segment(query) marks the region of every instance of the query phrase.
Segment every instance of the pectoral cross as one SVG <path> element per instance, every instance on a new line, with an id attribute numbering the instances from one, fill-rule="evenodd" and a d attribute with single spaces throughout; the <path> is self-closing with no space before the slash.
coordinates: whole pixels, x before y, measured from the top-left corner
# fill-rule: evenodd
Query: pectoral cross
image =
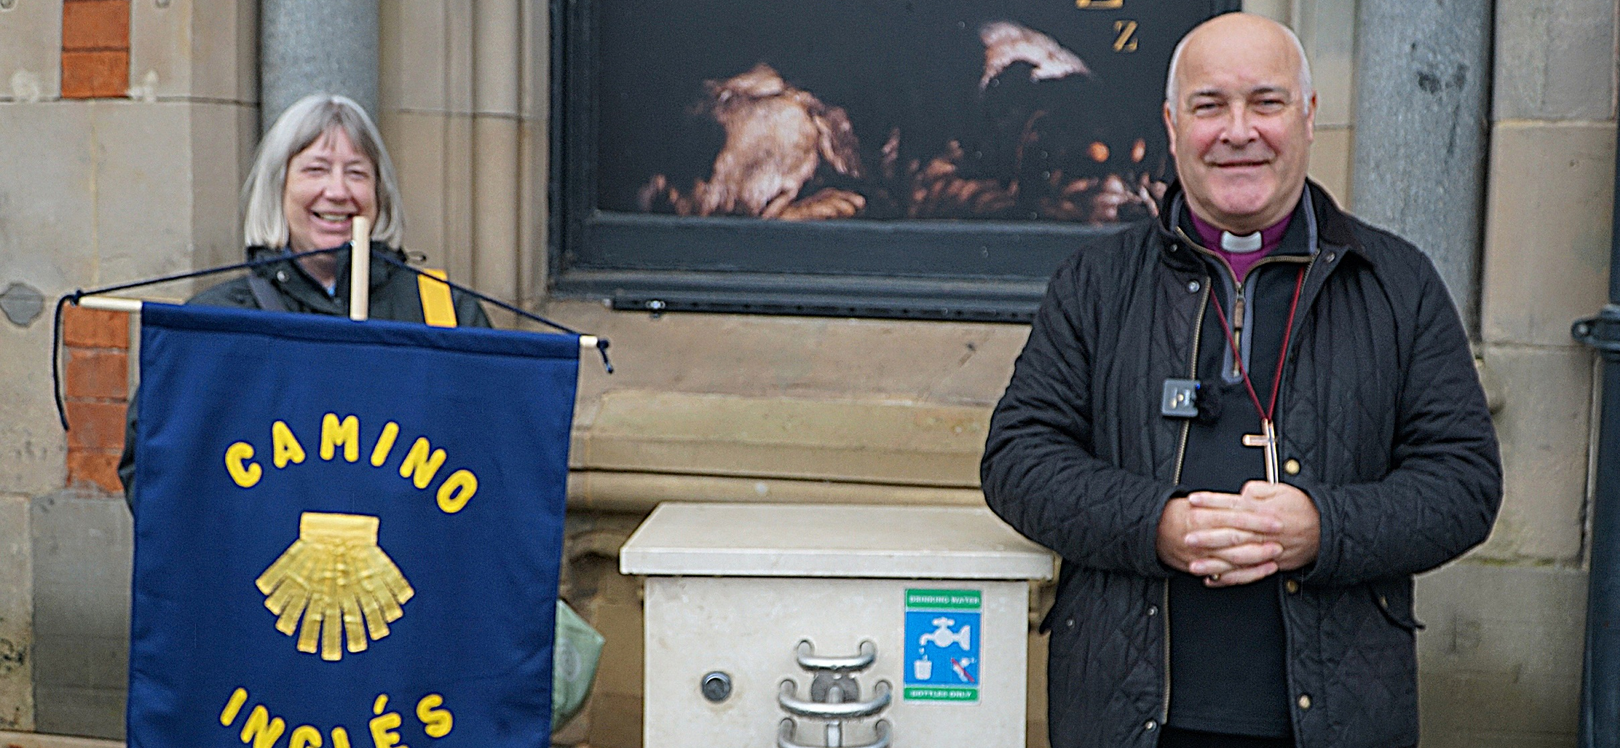
<path id="1" fill-rule="evenodd" d="M 1279 483 L 1277 444 L 1273 422 L 1269 419 L 1262 419 L 1262 434 L 1245 434 L 1242 438 L 1243 445 L 1247 447 L 1263 447 L 1267 481 L 1271 483 Z"/>

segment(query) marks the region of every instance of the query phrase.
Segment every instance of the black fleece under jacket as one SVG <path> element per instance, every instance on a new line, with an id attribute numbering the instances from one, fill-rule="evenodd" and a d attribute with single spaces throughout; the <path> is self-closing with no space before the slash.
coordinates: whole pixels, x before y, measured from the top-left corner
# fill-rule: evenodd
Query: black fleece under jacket
<path id="1" fill-rule="evenodd" d="M 1323 190 L 1310 184 L 1319 236 L 1304 282 L 1277 407 L 1281 460 L 1297 460 L 1299 472 L 1283 479 L 1311 496 L 1320 514 L 1320 550 L 1313 564 L 1287 573 L 1278 587 L 1285 628 L 1287 677 L 1294 737 L 1300 748 L 1387 748 L 1417 744 L 1418 724 L 1413 576 L 1455 558 L 1487 538 L 1501 501 L 1501 471 L 1498 444 L 1463 326 L 1433 263 L 1410 243 L 1342 213 Z M 1049 626 L 1049 729 L 1053 748 L 1154 747 L 1169 706 L 1167 568 L 1156 555 L 1156 531 L 1183 456 L 1186 422 L 1159 413 L 1162 381 L 1189 376 L 1198 337 L 1221 332 L 1200 327 L 1210 280 L 1206 266 L 1160 221 L 1147 221 L 1088 243 L 1054 273 L 1010 382 L 992 418 L 980 474 L 988 505 L 1018 531 L 1061 555 L 1064 567 Z M 1163 204 L 1174 205 L 1180 189 L 1173 185 Z"/>

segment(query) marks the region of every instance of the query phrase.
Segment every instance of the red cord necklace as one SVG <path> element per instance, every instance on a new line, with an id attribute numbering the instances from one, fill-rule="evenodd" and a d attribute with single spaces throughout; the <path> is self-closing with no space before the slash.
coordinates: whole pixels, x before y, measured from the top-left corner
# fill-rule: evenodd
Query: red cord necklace
<path id="1" fill-rule="evenodd" d="M 1239 369 L 1243 382 L 1261 420 L 1261 434 L 1245 434 L 1242 440 L 1245 447 L 1263 447 L 1268 483 L 1279 483 L 1277 444 L 1274 422 L 1275 408 L 1290 337 L 1307 267 L 1301 267 L 1298 274 L 1273 380 L 1269 403 L 1263 408 L 1247 371 L 1242 362 L 1243 358 L 1231 325 L 1224 312 L 1223 305 L 1215 304 L 1216 311 Z"/>

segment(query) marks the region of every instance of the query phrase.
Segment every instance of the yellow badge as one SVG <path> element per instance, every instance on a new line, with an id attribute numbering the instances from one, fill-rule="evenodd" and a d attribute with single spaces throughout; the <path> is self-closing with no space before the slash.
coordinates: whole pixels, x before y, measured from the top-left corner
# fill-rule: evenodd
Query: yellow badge
<path id="1" fill-rule="evenodd" d="M 308 653 L 319 651 L 323 661 L 341 660 L 345 633 L 349 653 L 366 651 L 369 640 L 377 640 L 389 635 L 388 624 L 402 617 L 402 606 L 415 592 L 389 556 L 378 545 L 379 518 L 373 516 L 307 512 L 300 516 L 300 536 L 256 581 L 256 586 L 266 597 L 265 606 L 278 617 L 275 629 L 291 637 L 299 628 L 297 650 Z"/>

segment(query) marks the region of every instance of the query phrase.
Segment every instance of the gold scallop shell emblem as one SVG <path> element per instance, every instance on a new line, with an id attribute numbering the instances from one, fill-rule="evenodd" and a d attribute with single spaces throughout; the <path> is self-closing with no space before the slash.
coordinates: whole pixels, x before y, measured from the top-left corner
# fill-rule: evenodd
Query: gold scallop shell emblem
<path id="1" fill-rule="evenodd" d="M 324 661 L 340 661 L 345 643 L 350 654 L 366 651 L 369 640 L 378 640 L 390 634 L 388 624 L 403 617 L 402 605 L 413 597 L 414 590 L 388 555 L 378 545 L 379 519 L 374 516 L 308 512 L 301 514 L 299 538 L 256 579 L 256 587 L 266 596 L 265 607 L 278 616 L 275 629 L 291 637 L 296 631 L 298 651 L 319 654 Z"/>

